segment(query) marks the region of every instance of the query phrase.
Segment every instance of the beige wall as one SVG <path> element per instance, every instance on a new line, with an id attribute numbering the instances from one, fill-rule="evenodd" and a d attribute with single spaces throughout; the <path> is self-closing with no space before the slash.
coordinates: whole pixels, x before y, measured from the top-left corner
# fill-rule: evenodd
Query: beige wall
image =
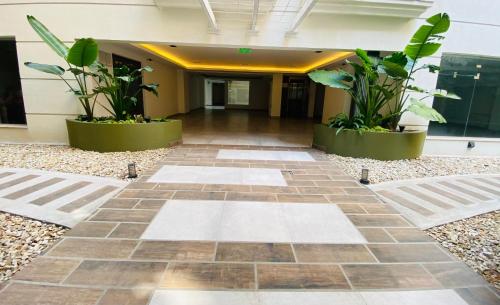
<path id="1" fill-rule="evenodd" d="M 342 112 L 349 113 L 350 101 L 350 96 L 344 90 L 332 88 L 327 86 L 325 89 L 324 105 L 323 110 L 322 122 L 325 123 L 331 118 Z"/>

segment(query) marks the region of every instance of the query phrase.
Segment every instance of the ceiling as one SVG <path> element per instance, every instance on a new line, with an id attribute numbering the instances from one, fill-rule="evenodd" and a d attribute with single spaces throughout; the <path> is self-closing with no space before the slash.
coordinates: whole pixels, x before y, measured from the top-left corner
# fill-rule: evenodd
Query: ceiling
<path id="1" fill-rule="evenodd" d="M 195 46 L 188 46 L 178 45 L 174 47 L 168 45 L 156 44 L 141 44 L 136 46 L 187 69 L 192 70 L 231 71 L 271 72 L 305 73 L 311 70 L 349 57 L 352 53 L 328 50 L 324 50 L 319 53 L 314 50 L 299 50 L 251 49 L 251 53 L 247 54 L 241 54 L 239 48 Z"/>

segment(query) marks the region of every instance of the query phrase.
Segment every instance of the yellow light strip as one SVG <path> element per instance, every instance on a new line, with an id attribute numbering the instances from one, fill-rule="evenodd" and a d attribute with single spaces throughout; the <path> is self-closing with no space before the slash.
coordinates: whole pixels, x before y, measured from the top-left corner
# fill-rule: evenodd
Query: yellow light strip
<path id="1" fill-rule="evenodd" d="M 299 73 L 301 74 L 306 73 L 314 69 L 349 57 L 354 54 L 351 52 L 338 52 L 331 56 L 308 66 L 299 68 L 291 67 L 260 66 L 248 66 L 216 64 L 211 65 L 207 64 L 200 64 L 192 63 L 173 54 L 157 46 L 150 44 L 135 44 L 135 46 L 144 49 L 186 69 L 191 70 L 209 70 L 232 71 L 259 72 L 270 72 L 293 73 Z"/>

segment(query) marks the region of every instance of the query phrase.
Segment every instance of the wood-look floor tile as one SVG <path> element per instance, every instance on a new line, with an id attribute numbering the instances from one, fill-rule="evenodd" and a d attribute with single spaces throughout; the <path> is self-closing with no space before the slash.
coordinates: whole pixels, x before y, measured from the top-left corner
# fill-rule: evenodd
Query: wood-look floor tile
<path id="1" fill-rule="evenodd" d="M 134 209 L 146 209 L 159 210 L 166 202 L 166 200 L 152 199 L 144 199 L 139 202 L 139 203 L 135 205 Z"/>
<path id="2" fill-rule="evenodd" d="M 138 222 L 149 223 L 153 219 L 157 212 L 153 210 L 130 210 L 108 209 L 100 209 L 97 214 L 90 219 L 91 221 L 122 222 Z"/>
<path id="3" fill-rule="evenodd" d="M 215 242 L 184 241 L 142 241 L 131 257 L 134 259 L 149 260 L 174 260 L 178 261 L 182 260 L 195 261 L 213 261 L 215 249 Z"/>
<path id="4" fill-rule="evenodd" d="M 154 287 L 158 284 L 167 265 L 166 263 L 158 262 L 144 262 L 122 261 L 83 261 L 77 269 L 66 279 L 64 283 L 76 285 L 102 286 L 125 287 L 129 288 L 142 287 Z"/>
<path id="5" fill-rule="evenodd" d="M 126 189 L 152 189 L 156 187 L 157 183 L 141 182 L 132 182 L 126 186 Z"/>
<path id="6" fill-rule="evenodd" d="M 226 198 L 226 200 L 233 201 L 250 201 L 271 202 L 276 202 L 277 200 L 276 195 L 274 194 L 268 193 L 264 193 L 246 192 L 248 193 L 240 192 L 228 192 Z"/>
<path id="7" fill-rule="evenodd" d="M 226 193 L 224 192 L 210 192 L 190 191 L 176 191 L 174 195 L 173 199 L 184 200 L 224 200 Z"/>
<path id="8" fill-rule="evenodd" d="M 70 230 L 66 232 L 65 236 L 68 237 L 105 237 L 116 227 L 116 223 L 92 222 L 81 222 L 74 227 Z"/>
<path id="9" fill-rule="evenodd" d="M 277 194 L 278 200 L 279 202 L 283 202 L 304 203 L 328 203 L 328 200 L 322 195 L 314 195 L 292 194 Z"/>
<path id="10" fill-rule="evenodd" d="M 366 210 L 368 214 L 400 214 L 400 213 L 390 206 L 386 204 L 382 204 L 373 203 L 369 204 L 361 204 L 362 207 Z"/>
<path id="11" fill-rule="evenodd" d="M 251 189 L 249 185 L 236 185 L 216 184 L 208 184 L 203 187 L 203 191 L 211 191 L 222 192 L 226 191 L 235 192 L 250 192 Z"/>
<path id="12" fill-rule="evenodd" d="M 352 221 L 354 225 L 362 227 L 412 227 L 406 220 L 399 215 L 353 215 L 351 214 L 346 216 Z"/>
<path id="13" fill-rule="evenodd" d="M 139 199 L 121 198 L 112 198 L 102 205 L 101 208 L 107 208 L 126 209 L 130 209 L 134 207 L 139 201 Z"/>
<path id="14" fill-rule="evenodd" d="M 362 187 L 356 187 L 354 188 L 344 188 L 345 193 L 346 193 L 349 195 L 374 195 L 374 194 L 370 189 Z"/>
<path id="15" fill-rule="evenodd" d="M 351 188 L 356 187 L 361 187 L 361 184 L 354 180 L 348 181 L 337 180 L 333 181 L 315 181 L 315 184 L 318 186 L 331 187 L 347 187 Z"/>
<path id="16" fill-rule="evenodd" d="M 449 288 L 455 288 L 471 286 L 487 285 L 487 283 L 476 273 L 462 262 L 458 262 L 454 263 L 443 263 L 425 264 L 424 266 L 444 287 Z"/>
<path id="17" fill-rule="evenodd" d="M 375 264 L 367 265 L 359 264 L 361 265 L 344 265 L 342 267 L 352 286 L 356 289 L 412 289 L 435 288 L 440 288 L 441 286 L 430 274 L 419 265 L 409 264 L 393 264 L 379 265 Z"/>
<path id="18" fill-rule="evenodd" d="M 254 266 L 251 264 L 238 264 L 216 263 L 170 263 L 160 286 L 165 288 L 192 289 L 255 289 L 255 281 Z"/>
<path id="19" fill-rule="evenodd" d="M 140 237 L 147 227 L 148 226 L 147 224 L 137 223 L 120 223 L 116 228 L 109 236 L 111 238 L 119 238 L 136 239 L 140 238 Z"/>
<path id="20" fill-rule="evenodd" d="M 39 257 L 36 259 L 15 275 L 15 280 L 42 282 L 59 283 L 72 271 L 80 264 L 79 260 L 60 259 L 56 259 L 43 257 Z"/>
<path id="21" fill-rule="evenodd" d="M 0 305 L 69 305 L 95 305 L 104 292 L 99 289 L 64 287 L 18 283 L 13 283 L 2 291 L 0 298 Z"/>
<path id="22" fill-rule="evenodd" d="M 161 183 L 157 184 L 156 189 L 161 190 L 184 190 L 201 191 L 204 186 L 204 184 L 186 183 Z"/>
<path id="23" fill-rule="evenodd" d="M 358 229 L 368 242 L 373 243 L 379 243 L 396 242 L 391 237 L 384 229 L 378 228 L 358 228 Z"/>
<path id="24" fill-rule="evenodd" d="M 358 204 L 340 204 L 336 205 L 345 213 L 348 214 L 366 214 L 366 211 Z"/>
<path id="25" fill-rule="evenodd" d="M 98 305 L 148 305 L 151 296 L 154 290 L 142 289 L 108 289 L 104 295 L 99 302 Z"/>
<path id="26" fill-rule="evenodd" d="M 416 228 L 388 228 L 387 231 L 391 236 L 399 242 L 433 242 L 434 240 L 428 235 L 424 232 Z"/>
<path id="27" fill-rule="evenodd" d="M 137 241 L 127 240 L 94 239 L 65 238 L 49 251 L 50 252 L 46 255 L 60 257 L 71 257 L 94 258 L 114 259 L 123 258 L 127 258 L 132 252 L 137 245 Z"/>
<path id="28" fill-rule="evenodd" d="M 332 203 L 380 203 L 380 200 L 374 195 L 329 195 L 328 198 Z"/>
<path id="29" fill-rule="evenodd" d="M 349 289 L 350 287 L 339 266 L 335 265 L 316 265 L 294 264 L 262 264 L 257 266 L 258 285 L 259 289 Z"/>
<path id="30" fill-rule="evenodd" d="M 343 188 L 335 187 L 321 187 L 315 186 L 317 187 L 297 187 L 297 188 L 301 194 L 307 194 L 311 195 L 318 194 L 322 195 L 325 194 L 346 194 L 344 193 Z"/>
<path id="31" fill-rule="evenodd" d="M 173 191 L 155 190 L 124 190 L 116 197 L 121 198 L 132 198 L 153 199 L 170 199 L 172 196 L 174 192 Z"/>
<path id="32" fill-rule="evenodd" d="M 434 244 L 375 244 L 367 246 L 377 258 L 380 262 L 387 263 L 421 262 L 435 262 L 452 261 L 451 257 L 444 253 L 439 247 Z"/>
<path id="33" fill-rule="evenodd" d="M 216 261 L 253 262 L 294 262 L 295 260 L 290 244 L 264 243 L 227 243 L 218 243 L 216 255 Z"/>
<path id="34" fill-rule="evenodd" d="M 370 253 L 364 245 L 334 244 L 296 244 L 293 245 L 298 262 L 311 263 L 346 263 L 350 262 L 353 263 L 357 262 L 362 263 L 376 262 L 375 258 Z"/>
<path id="35" fill-rule="evenodd" d="M 286 186 L 260 186 L 252 185 L 251 188 L 252 192 L 268 193 L 272 193 L 276 194 L 280 193 L 287 194 L 296 193 L 298 192 L 296 187 Z"/>

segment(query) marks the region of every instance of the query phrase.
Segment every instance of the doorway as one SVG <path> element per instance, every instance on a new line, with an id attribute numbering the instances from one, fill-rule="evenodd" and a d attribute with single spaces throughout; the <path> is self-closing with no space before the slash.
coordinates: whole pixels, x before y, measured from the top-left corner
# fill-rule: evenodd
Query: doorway
<path id="1" fill-rule="evenodd" d="M 308 104 L 308 95 L 309 81 L 307 77 L 284 76 L 283 81 L 282 91 L 281 110 L 281 117 L 286 118 L 307 118 Z"/>
<path id="2" fill-rule="evenodd" d="M 225 104 L 225 83 L 213 82 L 212 85 L 212 106 L 224 106 Z"/>

